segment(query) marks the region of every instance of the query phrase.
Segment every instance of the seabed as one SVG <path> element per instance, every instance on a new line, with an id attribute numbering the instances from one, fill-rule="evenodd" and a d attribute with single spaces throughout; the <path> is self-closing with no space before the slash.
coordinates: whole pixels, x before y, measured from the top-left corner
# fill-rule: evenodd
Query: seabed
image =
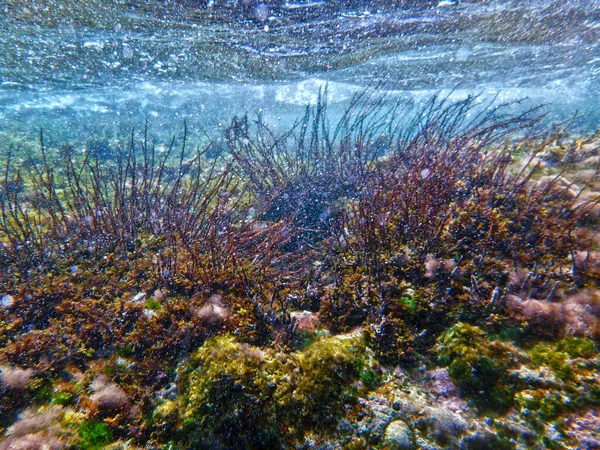
<path id="1" fill-rule="evenodd" d="M 475 96 L 454 103 L 437 97 L 418 109 L 386 101 L 370 90 L 357 95 L 339 122 L 329 123 L 324 95 L 287 132 L 275 132 L 259 117 L 234 117 L 220 143 L 198 142 L 184 129 L 169 143 L 158 144 L 146 128 L 120 140 L 91 139 L 86 143 L 47 147 L 43 130 L 35 143 L 7 137 L 2 145 L 0 188 L 0 449 L 451 449 L 600 449 L 600 241 L 597 233 L 600 216 L 600 138 L 597 133 L 578 137 L 563 125 L 544 130 L 537 110 L 511 115 L 511 105 L 484 105 Z"/>

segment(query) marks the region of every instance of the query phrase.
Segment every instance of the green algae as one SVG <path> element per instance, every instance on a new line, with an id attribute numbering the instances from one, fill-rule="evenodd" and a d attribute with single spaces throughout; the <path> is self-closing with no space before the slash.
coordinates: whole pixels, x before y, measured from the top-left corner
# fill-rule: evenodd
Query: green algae
<path id="1" fill-rule="evenodd" d="M 418 306 L 417 301 L 411 297 L 405 295 L 400 298 L 399 303 L 404 309 L 408 314 L 413 314 L 417 312 Z"/>
<path id="2" fill-rule="evenodd" d="M 50 402 L 53 397 L 53 393 L 52 384 L 51 380 L 45 377 L 37 376 L 31 379 L 28 386 L 31 390 L 34 398 L 36 402 L 42 404 Z"/>
<path id="3" fill-rule="evenodd" d="M 567 403 L 571 400 L 562 393 L 546 389 L 526 389 L 516 394 L 515 398 L 515 402 L 521 410 L 522 415 L 531 421 L 532 419 L 542 421 L 552 420 L 557 418 L 568 409 Z"/>
<path id="4" fill-rule="evenodd" d="M 568 355 L 566 352 L 557 351 L 556 345 L 545 343 L 540 343 L 531 350 L 533 364 L 538 366 L 543 365 L 549 366 L 559 379 L 566 380 L 571 374 L 571 366 L 567 363 Z"/>
<path id="5" fill-rule="evenodd" d="M 151 298 L 146 300 L 144 304 L 146 309 L 157 312 L 161 310 L 162 306 L 160 302 L 153 298 Z"/>
<path id="6" fill-rule="evenodd" d="M 54 404 L 64 406 L 68 405 L 72 403 L 76 396 L 73 392 L 56 392 L 52 397 L 51 403 Z"/>
<path id="7" fill-rule="evenodd" d="M 531 350 L 532 360 L 533 364 L 537 366 L 545 365 L 551 368 L 557 377 L 564 381 L 574 378 L 582 371 L 582 361 L 573 362 L 572 359 L 590 359 L 596 356 L 598 353 L 594 342 L 588 338 L 566 337 L 556 343 L 539 343 Z"/>
<path id="8" fill-rule="evenodd" d="M 241 343 L 231 335 L 210 338 L 193 356 L 191 360 L 181 371 L 179 385 L 182 393 L 178 399 L 180 418 L 184 429 L 188 434 L 189 444 L 200 445 L 218 435 L 227 445 L 254 448 L 265 446 L 277 448 L 285 442 L 294 439 L 301 441 L 307 431 L 317 429 L 326 429 L 335 423 L 345 404 L 353 404 L 361 387 L 355 383 L 364 379 L 363 391 L 375 385 L 375 374 L 371 372 L 372 359 L 365 345 L 363 335 L 357 333 L 319 339 L 304 350 L 289 354 L 260 349 Z M 163 405 L 161 409 L 171 409 Z"/>
<path id="9" fill-rule="evenodd" d="M 548 385 L 524 390 L 517 395 L 516 402 L 524 416 L 532 418 L 540 423 L 560 418 L 565 412 L 577 411 L 600 404 L 600 399 L 597 375 L 600 364 L 595 344 L 591 339 L 568 336 L 555 343 L 539 343 L 530 350 L 532 367 L 541 368 L 547 367 L 556 377 L 554 382 L 547 380 Z"/>
<path id="10" fill-rule="evenodd" d="M 112 433 L 106 424 L 98 420 L 89 420 L 82 422 L 79 426 L 78 433 L 81 440 L 78 447 L 84 450 L 95 450 L 103 447 L 114 440 Z"/>
<path id="11" fill-rule="evenodd" d="M 594 341 L 588 338 L 581 338 L 568 336 L 557 343 L 556 350 L 561 352 L 565 352 L 570 358 L 583 358 L 588 359 L 593 357 L 598 354 Z"/>
<path id="12" fill-rule="evenodd" d="M 448 367 L 449 376 L 460 387 L 462 395 L 471 399 L 478 408 L 489 412 L 502 413 L 512 406 L 516 406 L 524 418 L 539 424 L 559 418 L 565 412 L 578 410 L 597 403 L 594 378 L 593 373 L 598 364 L 594 342 L 587 338 L 567 337 L 555 343 L 542 342 L 533 347 L 527 354 L 508 343 L 493 340 L 479 327 L 458 322 L 439 338 L 437 349 L 439 363 Z M 543 377 L 545 366 L 557 377 L 553 380 Z M 538 375 L 519 378 L 519 370 L 525 370 Z"/>
<path id="13" fill-rule="evenodd" d="M 451 379 L 459 386 L 462 394 L 472 399 L 478 408 L 499 413 L 506 411 L 513 403 L 515 392 L 515 387 L 510 378 L 509 369 L 514 368 L 520 358 L 517 349 L 510 345 L 496 340 L 490 341 L 486 333 L 480 327 L 459 322 L 444 333 L 438 340 L 437 350 L 440 364 L 448 367 L 448 373 Z"/>

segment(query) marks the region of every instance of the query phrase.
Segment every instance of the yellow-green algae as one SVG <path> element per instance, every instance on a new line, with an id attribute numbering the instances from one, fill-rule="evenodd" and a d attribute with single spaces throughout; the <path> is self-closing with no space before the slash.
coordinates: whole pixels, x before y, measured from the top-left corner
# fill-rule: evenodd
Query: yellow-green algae
<path id="1" fill-rule="evenodd" d="M 188 445 L 204 445 L 216 436 L 227 446 L 252 448 L 263 447 L 276 448 L 291 440 L 302 441 L 303 436 L 309 431 L 326 431 L 344 411 L 343 405 L 353 403 L 360 391 L 367 389 L 360 379 L 370 379 L 374 362 L 370 352 L 365 345 L 362 332 L 322 338 L 301 351 L 292 353 L 283 353 L 268 349 L 263 350 L 240 342 L 231 335 L 220 336 L 207 340 L 179 373 L 179 414 Z M 159 406 L 155 412 L 155 420 L 159 422 L 172 411 L 172 404 L 167 407 Z"/>
<path id="2" fill-rule="evenodd" d="M 448 367 L 448 374 L 459 387 L 462 395 L 469 399 L 481 411 L 485 411 L 487 415 L 501 413 L 513 408 L 515 413 L 539 435 L 535 439 L 549 448 L 571 448 L 567 437 L 563 434 L 564 445 L 560 446 L 544 437 L 548 425 L 559 431 L 565 426 L 564 417 L 573 414 L 581 413 L 600 405 L 600 390 L 599 386 L 600 360 L 593 340 L 586 338 L 568 336 L 554 343 L 540 342 L 527 351 L 508 343 L 491 339 L 485 331 L 476 326 L 463 323 L 458 323 L 446 331 L 438 340 L 437 351 L 440 363 Z"/>
<path id="3" fill-rule="evenodd" d="M 566 412 L 576 411 L 595 406 L 600 405 L 600 360 L 594 343 L 591 339 L 568 336 L 555 343 L 538 343 L 531 351 L 531 365 L 541 371 L 545 369 L 555 377 L 546 376 L 543 383 L 532 384 L 529 389 L 522 390 L 516 397 L 516 402 L 523 416 L 540 425 L 544 422 L 557 419 Z"/>
<path id="4" fill-rule="evenodd" d="M 523 353 L 510 344 L 495 340 L 489 340 L 485 332 L 476 326 L 460 322 L 446 331 L 439 339 L 437 349 L 440 363 L 448 368 L 448 373 L 451 379 L 459 386 L 462 394 L 472 399 L 477 406 L 483 409 L 490 409 L 496 412 L 503 412 L 512 405 L 515 393 L 515 386 L 510 378 L 509 369 L 517 367 L 525 359 Z"/>

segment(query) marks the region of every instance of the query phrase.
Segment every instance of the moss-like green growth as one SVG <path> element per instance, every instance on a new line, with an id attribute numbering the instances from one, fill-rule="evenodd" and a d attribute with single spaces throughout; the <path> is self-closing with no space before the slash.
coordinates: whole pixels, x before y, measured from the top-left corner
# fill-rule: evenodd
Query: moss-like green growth
<path id="1" fill-rule="evenodd" d="M 130 343 L 127 343 L 123 345 L 116 348 L 115 353 L 117 356 L 124 357 L 129 357 L 133 355 L 134 354 L 133 347 Z"/>
<path id="2" fill-rule="evenodd" d="M 149 310 L 156 311 L 158 311 L 162 309 L 162 304 L 153 298 L 150 298 L 145 301 L 145 308 Z"/>
<path id="3" fill-rule="evenodd" d="M 574 370 L 580 369 L 581 364 L 573 364 L 569 359 L 590 359 L 596 356 L 598 352 L 593 341 L 587 338 L 566 337 L 555 344 L 543 343 L 538 344 L 531 350 L 532 360 L 533 364 L 537 366 L 545 365 L 551 368 L 558 378 L 562 380 L 567 380 L 574 377 Z"/>
<path id="4" fill-rule="evenodd" d="M 549 380 L 547 376 L 540 382 L 533 381 L 530 386 L 524 389 L 515 396 L 515 403 L 519 410 L 522 417 L 543 432 L 543 424 L 558 420 L 567 412 L 577 411 L 600 403 L 597 389 L 596 374 L 600 364 L 594 342 L 586 338 L 567 337 L 555 343 L 539 343 L 530 350 L 531 364 L 542 373 L 551 371 L 556 378 Z"/>
<path id="5" fill-rule="evenodd" d="M 571 372 L 571 366 L 567 363 L 568 355 L 566 352 L 558 351 L 555 345 L 545 343 L 541 343 L 536 345 L 531 352 L 532 358 L 532 363 L 536 366 L 546 365 L 549 366 L 559 379 L 564 380 L 570 376 Z"/>
<path id="6" fill-rule="evenodd" d="M 360 379 L 367 389 L 372 390 L 376 388 L 377 384 L 378 377 L 376 373 L 373 369 L 365 369 L 360 372 Z"/>
<path id="7" fill-rule="evenodd" d="M 439 339 L 437 349 L 440 364 L 448 367 L 448 372 L 453 381 L 460 387 L 462 394 L 471 398 L 476 406 L 481 409 L 499 412 L 505 411 L 513 404 L 515 389 L 509 377 L 509 370 L 520 360 L 518 351 L 510 345 L 496 340 L 490 341 L 485 332 L 478 327 L 463 323 L 457 323 L 443 334 Z"/>
<path id="8" fill-rule="evenodd" d="M 418 306 L 416 300 L 409 296 L 405 295 L 400 298 L 399 303 L 404 309 L 408 314 L 414 314 L 417 310 Z"/>
<path id="9" fill-rule="evenodd" d="M 557 350 L 564 352 L 571 358 L 584 358 L 589 359 L 598 354 L 595 344 L 591 339 L 572 337 L 568 336 L 557 343 Z"/>
<path id="10" fill-rule="evenodd" d="M 78 433 L 81 440 L 77 447 L 86 450 L 92 450 L 99 449 L 113 441 L 113 437 L 111 432 L 107 425 L 103 422 L 98 420 L 89 420 L 81 423 L 79 427 Z"/>
<path id="11" fill-rule="evenodd" d="M 36 401 L 43 404 L 47 403 L 51 401 L 53 392 L 52 383 L 50 379 L 43 377 L 33 377 L 29 382 L 28 386 L 31 390 L 33 394 Z"/>
<path id="12" fill-rule="evenodd" d="M 65 406 L 69 404 L 74 400 L 75 396 L 76 395 L 72 392 L 68 392 L 62 391 L 61 392 L 57 392 L 53 395 L 51 403 L 54 404 L 58 405 Z"/>
<path id="13" fill-rule="evenodd" d="M 339 336 L 321 338 L 301 352 L 287 354 L 266 350 L 240 343 L 233 336 L 221 336 L 208 340 L 193 356 L 191 361 L 180 373 L 180 417 L 187 435 L 187 445 L 201 446 L 218 438 L 223 445 L 232 448 L 277 448 L 292 440 L 301 440 L 306 431 L 335 424 L 344 404 L 350 403 L 356 398 L 357 390 L 356 382 L 364 377 L 364 385 L 372 387 L 376 378 L 369 374 L 371 359 L 361 334 L 350 334 Z"/>
<path id="14" fill-rule="evenodd" d="M 370 370 L 370 355 L 365 346 L 362 334 L 349 334 L 321 339 L 310 346 L 304 351 L 291 355 L 293 359 L 297 360 L 301 376 L 292 385 L 293 397 L 291 403 L 295 404 L 302 410 L 306 420 L 316 422 L 329 421 L 337 415 L 342 404 L 350 402 L 355 399 L 356 389 L 351 386 L 366 370 Z"/>
<path id="15" fill-rule="evenodd" d="M 531 419 L 535 419 L 552 420 L 558 417 L 567 409 L 566 405 L 569 399 L 559 392 L 546 389 L 536 389 L 532 390 L 525 390 L 518 393 L 515 398 L 516 403 L 520 408 L 522 413 L 528 411 L 523 415 Z"/>
<path id="16" fill-rule="evenodd" d="M 152 431 L 152 435 L 160 439 L 165 436 L 169 441 L 165 443 L 164 448 L 179 448 L 177 445 L 177 436 L 180 430 L 178 429 L 179 415 L 179 406 L 177 402 L 173 400 L 166 400 L 157 405 L 151 414 L 149 423 Z"/>

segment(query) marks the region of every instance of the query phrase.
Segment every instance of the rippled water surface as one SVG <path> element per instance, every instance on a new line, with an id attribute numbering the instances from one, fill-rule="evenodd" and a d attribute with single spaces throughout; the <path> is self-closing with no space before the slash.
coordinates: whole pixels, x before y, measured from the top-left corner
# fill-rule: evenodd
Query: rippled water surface
<path id="1" fill-rule="evenodd" d="M 29 131 L 42 127 L 76 137 L 98 128 L 123 130 L 148 118 L 157 128 L 177 126 L 183 119 L 210 132 L 235 114 L 263 109 L 267 117 L 284 121 L 297 115 L 306 103 L 314 101 L 319 89 L 327 84 L 331 105 L 340 107 L 355 92 L 373 85 L 415 102 L 439 91 L 458 97 L 473 93 L 505 100 L 527 98 L 526 105 L 545 103 L 550 120 L 565 120 L 579 111 L 578 125 L 595 129 L 599 120 L 600 80 L 600 5 L 594 0 L 447 2 L 402 1 L 396 2 L 269 1 L 154 1 L 44 0 L 33 2 L 10 0 L 0 3 L 0 128 Z"/>

